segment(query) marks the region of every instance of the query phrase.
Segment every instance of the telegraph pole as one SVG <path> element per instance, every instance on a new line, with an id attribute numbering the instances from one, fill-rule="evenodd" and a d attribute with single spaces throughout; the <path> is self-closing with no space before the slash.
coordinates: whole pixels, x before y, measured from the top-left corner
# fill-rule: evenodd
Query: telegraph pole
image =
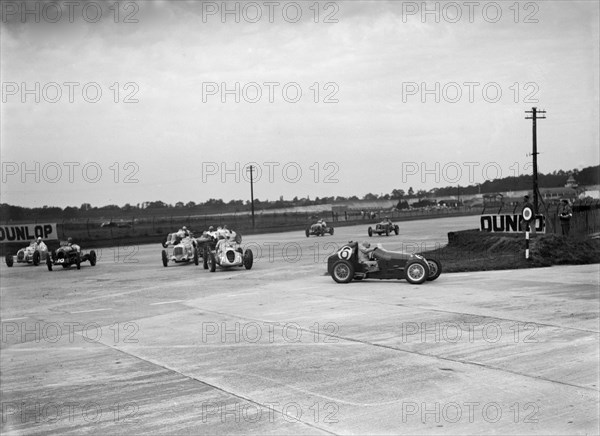
<path id="1" fill-rule="evenodd" d="M 247 169 L 248 172 L 249 170 L 250 176 L 251 197 L 251 208 L 252 224 L 253 230 L 255 227 L 255 216 L 254 207 L 253 186 L 253 172 L 254 168 L 251 164 Z"/>
<path id="2" fill-rule="evenodd" d="M 531 116 L 526 116 L 525 119 L 532 119 L 533 150 L 532 154 L 533 158 L 533 195 L 534 217 L 538 215 L 538 181 L 537 158 L 538 153 L 537 150 L 537 125 L 536 123 L 537 119 L 545 119 L 546 111 L 538 110 L 534 106 L 531 111 L 525 111 L 527 114 L 531 114 Z"/>

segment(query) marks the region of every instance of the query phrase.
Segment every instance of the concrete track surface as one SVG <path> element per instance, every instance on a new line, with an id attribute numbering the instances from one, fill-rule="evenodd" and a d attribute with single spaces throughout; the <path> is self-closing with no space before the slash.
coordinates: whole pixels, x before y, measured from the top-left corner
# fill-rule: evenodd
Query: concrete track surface
<path id="1" fill-rule="evenodd" d="M 337 229 L 333 236 L 307 238 L 300 232 L 248 237 L 243 243 L 256 254 L 254 268 L 209 272 L 194 264 L 161 266 L 160 244 L 102 249 L 97 266 L 47 271 L 46 266 L 1 266 L 1 370 L 2 434 L 526 434 L 599 434 L 599 265 L 569 266 L 527 270 L 444 274 L 436 281 L 417 286 L 401 281 L 366 281 L 340 285 L 324 274 L 326 257 L 347 241 L 366 239 L 366 225 Z M 400 236 L 370 238 L 390 249 L 428 249 L 445 242 L 447 231 L 477 227 L 476 216 L 402 223 Z"/>

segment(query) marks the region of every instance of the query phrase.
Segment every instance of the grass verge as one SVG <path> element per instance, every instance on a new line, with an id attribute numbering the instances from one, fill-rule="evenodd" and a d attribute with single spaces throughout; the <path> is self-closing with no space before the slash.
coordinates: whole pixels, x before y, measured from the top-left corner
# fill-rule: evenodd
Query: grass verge
<path id="1" fill-rule="evenodd" d="M 523 234 L 506 234 L 484 233 L 474 231 L 452 232 L 448 235 L 449 239 L 448 245 L 440 248 L 422 253 L 426 257 L 436 258 L 442 262 L 443 272 L 456 272 L 479 271 L 543 267 L 554 265 L 600 263 L 600 239 L 566 237 L 553 234 L 538 234 L 530 240 L 530 259 L 525 259 L 525 238 Z"/>

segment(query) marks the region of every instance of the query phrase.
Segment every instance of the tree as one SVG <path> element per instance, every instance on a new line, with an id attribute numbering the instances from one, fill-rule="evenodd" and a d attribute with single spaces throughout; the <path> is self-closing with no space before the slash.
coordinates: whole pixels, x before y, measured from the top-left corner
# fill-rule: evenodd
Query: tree
<path id="1" fill-rule="evenodd" d="M 404 197 L 405 193 L 406 192 L 402 189 L 396 189 L 392 190 L 392 198 L 397 199 Z"/>
<path id="2" fill-rule="evenodd" d="M 377 194 L 369 193 L 363 197 L 363 200 L 377 200 L 378 196 Z"/>

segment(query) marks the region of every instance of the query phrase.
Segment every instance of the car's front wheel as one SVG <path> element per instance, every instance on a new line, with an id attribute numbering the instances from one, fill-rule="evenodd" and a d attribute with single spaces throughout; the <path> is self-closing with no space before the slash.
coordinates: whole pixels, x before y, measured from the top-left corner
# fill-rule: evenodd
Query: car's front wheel
<path id="1" fill-rule="evenodd" d="M 428 267 L 424 262 L 418 260 L 407 262 L 405 271 L 406 273 L 406 279 L 409 283 L 414 284 L 421 284 L 426 281 L 429 274 Z"/>
<path id="2" fill-rule="evenodd" d="M 199 265 L 199 258 L 198 251 L 196 247 L 193 248 L 194 251 L 193 256 L 193 260 L 195 265 Z"/>
<path id="3" fill-rule="evenodd" d="M 399 226 L 397 225 L 394 226 L 394 231 L 397 236 L 399 233 Z"/>
<path id="4" fill-rule="evenodd" d="M 427 259 L 427 261 L 429 269 L 429 275 L 427 279 L 428 281 L 432 281 L 438 278 L 440 275 L 442 271 L 442 266 L 440 262 L 434 259 Z"/>
<path id="5" fill-rule="evenodd" d="M 48 254 L 47 258 L 46 256 L 46 261 L 47 267 L 49 271 L 52 271 L 53 267 L 53 264 L 52 259 L 50 254 Z"/>
<path id="6" fill-rule="evenodd" d="M 38 266 L 40 264 L 40 260 L 41 256 L 39 251 L 34 251 L 33 255 L 32 256 L 32 262 L 34 266 Z"/>
<path id="7" fill-rule="evenodd" d="M 91 250 L 89 254 L 89 261 L 91 266 L 95 266 L 96 265 L 97 257 L 96 252 L 93 250 Z"/>
<path id="8" fill-rule="evenodd" d="M 12 267 L 14 263 L 13 255 L 11 254 L 7 254 L 5 258 L 5 261 L 8 267 Z"/>
<path id="9" fill-rule="evenodd" d="M 372 227 L 369 227 L 368 230 L 368 236 L 371 237 L 372 237 L 373 231 Z"/>
<path id="10" fill-rule="evenodd" d="M 354 266 L 349 262 L 345 260 L 339 260 L 333 265 L 332 270 L 332 278 L 338 283 L 349 283 L 353 279 L 354 275 Z"/>
<path id="11" fill-rule="evenodd" d="M 208 268 L 210 272 L 215 272 L 216 270 L 216 260 L 214 255 L 211 250 L 208 253 L 207 264 L 208 262 Z"/>
<path id="12" fill-rule="evenodd" d="M 243 263 L 244 267 L 248 270 L 252 268 L 253 264 L 253 253 L 251 250 L 247 249 L 244 253 L 243 258 Z"/>
<path id="13" fill-rule="evenodd" d="M 75 261 L 77 270 L 80 270 L 81 268 L 81 260 L 80 253 L 77 253 L 76 256 Z"/>
<path id="14" fill-rule="evenodd" d="M 167 267 L 168 265 L 168 258 L 167 254 L 165 250 L 163 250 L 161 254 L 162 256 L 162 262 L 164 267 Z"/>

